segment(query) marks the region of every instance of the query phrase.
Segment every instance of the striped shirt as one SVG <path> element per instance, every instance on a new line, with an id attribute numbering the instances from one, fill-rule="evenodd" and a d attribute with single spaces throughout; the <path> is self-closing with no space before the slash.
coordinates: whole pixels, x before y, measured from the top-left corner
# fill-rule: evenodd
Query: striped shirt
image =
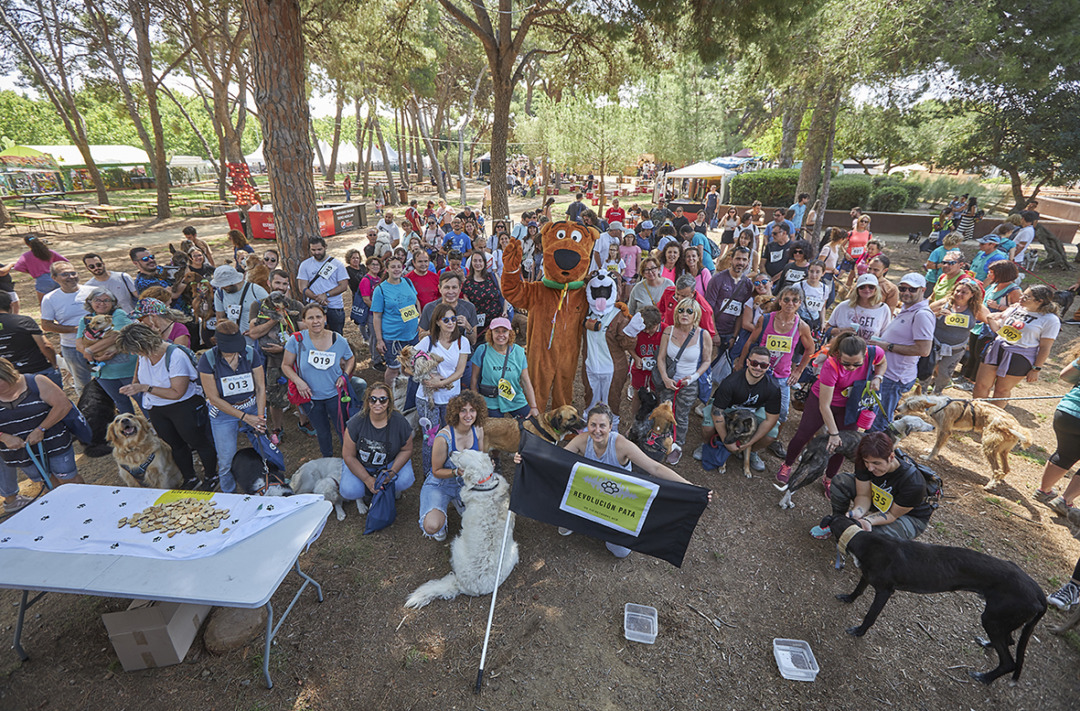
<path id="1" fill-rule="evenodd" d="M 24 439 L 47 418 L 52 406 L 42 400 L 33 376 L 24 376 L 28 388 L 16 401 L 8 402 L 0 401 L 0 432 Z M 47 430 L 43 444 L 47 456 L 62 453 L 72 445 L 72 438 L 62 421 Z M 32 464 L 25 448 L 15 449 L 0 448 L 0 455 L 9 467 L 30 467 Z"/>

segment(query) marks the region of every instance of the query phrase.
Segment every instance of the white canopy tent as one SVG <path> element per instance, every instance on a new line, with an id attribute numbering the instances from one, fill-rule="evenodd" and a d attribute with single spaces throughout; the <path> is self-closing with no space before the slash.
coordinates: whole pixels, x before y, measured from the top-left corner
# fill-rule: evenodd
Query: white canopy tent
<path id="1" fill-rule="evenodd" d="M 726 200 L 728 185 L 731 179 L 737 172 L 705 161 L 701 161 L 670 172 L 663 176 L 663 184 L 674 186 L 667 181 L 682 183 L 683 180 L 690 181 L 686 190 L 679 189 L 680 196 L 687 196 L 695 192 L 699 193 L 706 189 L 707 183 L 719 181 L 719 192 L 722 200 Z M 701 186 L 692 181 L 703 181 Z M 657 191 L 661 187 L 658 182 Z M 669 196 L 672 191 L 668 191 Z"/>
<path id="2" fill-rule="evenodd" d="M 143 149 L 125 145 L 105 144 L 107 145 L 90 145 L 89 148 L 92 159 L 98 166 L 149 165 L 150 160 L 147 154 Z M 51 155 L 61 167 L 77 167 L 86 165 L 82 155 L 76 145 L 33 145 L 28 147 Z"/>

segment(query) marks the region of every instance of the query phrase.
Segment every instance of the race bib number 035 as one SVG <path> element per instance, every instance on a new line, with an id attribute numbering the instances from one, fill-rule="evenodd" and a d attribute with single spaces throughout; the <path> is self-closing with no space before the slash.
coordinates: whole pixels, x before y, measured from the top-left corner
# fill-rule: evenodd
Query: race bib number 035
<path id="1" fill-rule="evenodd" d="M 872 491 L 872 503 L 880 512 L 887 513 L 893 504 L 893 498 L 892 494 L 872 483 L 871 485 Z"/>

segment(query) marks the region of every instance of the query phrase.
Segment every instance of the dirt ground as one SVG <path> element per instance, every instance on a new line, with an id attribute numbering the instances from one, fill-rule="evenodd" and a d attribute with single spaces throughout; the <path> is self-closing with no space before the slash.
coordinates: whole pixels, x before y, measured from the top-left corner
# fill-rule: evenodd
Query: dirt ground
<path id="1" fill-rule="evenodd" d="M 967 670 L 988 670 L 994 664 L 972 640 L 980 633 L 981 602 L 974 594 L 895 595 L 868 635 L 858 640 L 843 633 L 866 613 L 869 595 L 846 607 L 832 596 L 853 589 L 859 575 L 853 565 L 838 573 L 832 568 L 834 545 L 809 538 L 808 529 L 830 510 L 818 485 L 795 494 L 796 509 L 781 511 L 771 477 L 780 462 L 766 454 L 767 472 L 748 481 L 736 470 L 707 473 L 688 455 L 677 468 L 684 476 L 715 491 L 680 569 L 638 553 L 617 561 L 596 541 L 582 536 L 560 537 L 551 526 L 520 518 L 514 531 L 522 558 L 499 593 L 482 696 L 472 695 L 490 598 L 461 598 L 409 612 L 401 605 L 415 586 L 448 571 L 449 545 L 424 539 L 417 527 L 419 483 L 406 493 L 392 528 L 363 537 L 363 520 L 350 505 L 344 523 L 333 519 L 300 563 L 325 589 L 323 604 L 306 592 L 283 626 L 270 655 L 275 688 L 266 691 L 261 678 L 262 637 L 238 652 L 212 657 L 197 638 L 182 665 L 125 674 L 113 651 L 99 616 L 126 608 L 128 600 L 51 594 L 29 611 L 22 642 L 32 659 L 21 664 L 12 650 L 0 653 L 0 709 L 340 709 L 366 705 L 388 709 L 704 709 L 733 708 L 1074 709 L 1080 690 L 1080 637 L 1049 634 L 1064 616 L 1051 607 L 1029 646 L 1023 677 L 1015 687 L 1005 677 L 988 689 L 968 679 Z M 1034 433 L 1035 446 L 1012 454 L 1013 474 L 997 491 L 985 492 L 987 466 L 973 437 L 956 436 L 933 464 L 945 481 L 945 499 L 921 541 L 969 548 L 1014 561 L 1050 593 L 1067 580 L 1080 550 L 1069 524 L 1030 497 L 1055 440 L 1050 423 L 1056 400 L 1024 401 L 1008 408 Z M 225 219 L 201 218 L 96 230 L 54 239 L 52 247 L 76 260 L 84 251 L 100 251 L 111 268 L 131 270 L 126 250 L 137 242 L 159 250 L 189 222 L 223 251 Z M 782 680 L 770 649 L 776 637 L 807 640 L 822 668 L 815 684 Z M 1066 326 L 1039 383 L 1020 385 L 1015 396 L 1060 395 L 1066 387 L 1056 376 L 1080 337 L 1078 327 Z M 659 609 L 659 636 L 652 646 L 628 642 L 622 635 L 622 607 L 628 601 Z M 290 471 L 317 452 L 316 442 L 290 427 L 285 443 Z M 915 246 L 887 236 L 895 279 L 920 262 Z M 80 470 L 89 483 L 116 484 L 113 460 L 79 457 Z M 0 635 L 13 634 L 19 593 L 0 590 Z M 377 378 L 352 323 L 347 331 L 367 379 Z M 280 611 L 300 581 L 290 574 L 273 600 Z M 330 239 L 331 252 L 339 256 L 359 237 L 354 233 Z M 0 246 L 0 261 L 9 262 L 23 249 L 7 237 Z M 17 285 L 25 307 L 34 302 L 31 282 L 22 274 Z M 920 434 L 906 443 L 907 450 L 928 450 L 932 435 Z M 700 442 L 698 418 L 692 416 L 687 452 Z M 1047 272 L 1046 278 L 1070 284 L 1074 276 Z M 782 431 L 784 441 L 794 432 L 793 421 Z M 460 522 L 451 515 L 451 537 Z"/>

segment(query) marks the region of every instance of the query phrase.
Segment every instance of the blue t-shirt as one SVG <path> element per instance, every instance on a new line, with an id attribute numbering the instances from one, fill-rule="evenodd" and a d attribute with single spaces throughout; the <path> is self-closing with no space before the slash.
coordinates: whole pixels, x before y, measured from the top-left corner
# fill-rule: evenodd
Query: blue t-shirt
<path id="1" fill-rule="evenodd" d="M 988 269 L 990 265 L 998 261 L 1007 260 L 1008 258 L 1007 254 L 999 249 L 996 249 L 988 254 L 980 250 L 975 256 L 972 261 L 972 269 L 975 273 L 978 280 L 983 281 L 988 277 Z"/>
<path id="2" fill-rule="evenodd" d="M 289 337 L 285 345 L 285 350 L 296 355 L 294 369 L 308 385 L 312 392 L 312 399 L 324 400 L 337 397 L 336 382 L 343 374 L 340 361 L 352 357 L 353 353 L 346 338 L 333 334 L 333 343 L 328 351 L 320 351 L 312 348 L 310 339 L 306 331 Z M 298 336 L 302 338 L 301 342 L 297 340 Z"/>
<path id="3" fill-rule="evenodd" d="M 768 241 L 773 241 L 773 230 L 778 224 L 774 221 L 765 226 L 764 232 Z M 790 220 L 785 219 L 781 224 L 786 224 L 789 230 L 789 234 L 793 240 L 797 238 L 795 226 Z"/>
<path id="4" fill-rule="evenodd" d="M 927 271 L 925 277 L 928 284 L 935 284 L 942 273 L 940 266 L 948 249 L 943 246 L 939 246 L 932 251 L 926 261 L 938 265 Z"/>
<path id="5" fill-rule="evenodd" d="M 497 388 L 501 376 L 509 381 L 515 394 L 511 399 L 498 395 L 494 397 L 485 397 L 489 409 L 504 412 L 512 412 L 520 409 L 528 404 L 521 381 L 521 374 L 527 367 L 526 351 L 518 344 L 511 344 L 508 358 L 498 353 L 486 343 L 478 346 L 471 360 L 474 366 L 480 368 L 479 384 Z M 506 369 L 503 375 L 503 363 L 506 359 Z"/>
<path id="6" fill-rule="evenodd" d="M 1080 419 L 1080 386 L 1074 386 L 1065 394 L 1059 402 L 1057 409 L 1075 417 Z M 1074 360 L 1071 364 L 1073 368 L 1080 368 L 1080 362 Z"/>
<path id="7" fill-rule="evenodd" d="M 710 241 L 705 235 L 699 232 L 695 232 L 691 240 L 691 246 L 702 246 L 702 261 L 705 267 L 711 271 L 715 271 L 715 265 L 712 257 Z"/>
<path id="8" fill-rule="evenodd" d="M 111 380 L 129 378 L 133 377 L 137 363 L 137 356 L 131 354 L 119 353 L 107 361 L 103 361 L 96 374 L 99 379 Z M 121 309 L 116 309 L 112 315 L 112 327 L 114 332 L 118 332 L 124 327 L 132 323 L 130 317 Z M 79 321 L 76 338 L 84 338 L 86 326 L 90 315 Z"/>
<path id="9" fill-rule="evenodd" d="M 417 337 L 420 311 L 417 305 L 417 292 L 411 281 L 403 278 L 397 285 L 384 281 L 375 287 L 372 296 L 371 312 L 382 314 L 381 327 L 383 341 L 410 341 Z M 411 308 L 411 313 L 402 314 L 402 310 Z M 408 321 L 404 320 L 405 315 L 410 317 Z"/>
<path id="10" fill-rule="evenodd" d="M 256 395 L 253 370 L 264 365 L 264 359 L 260 350 L 249 346 L 241 354 L 235 370 L 228 364 L 225 358 L 216 347 L 202 355 L 197 366 L 198 372 L 214 375 L 219 396 L 233 406 L 247 401 Z M 213 364 L 210 363 L 213 356 Z"/>
<path id="11" fill-rule="evenodd" d="M 445 234 L 444 247 L 453 250 L 457 250 L 463 254 L 472 250 L 472 242 L 470 238 L 467 234 L 450 231 Z"/>
<path id="12" fill-rule="evenodd" d="M 807 209 L 807 204 L 794 203 L 788 209 L 794 211 L 793 219 L 791 221 L 795 226 L 797 228 L 802 226 L 805 213 Z"/>

